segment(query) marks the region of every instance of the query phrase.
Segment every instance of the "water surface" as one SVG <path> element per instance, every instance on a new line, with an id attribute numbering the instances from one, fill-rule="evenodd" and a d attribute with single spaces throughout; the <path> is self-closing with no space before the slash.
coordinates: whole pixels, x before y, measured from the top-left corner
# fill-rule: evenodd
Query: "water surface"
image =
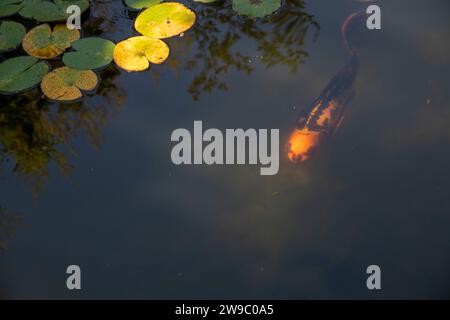
<path id="1" fill-rule="evenodd" d="M 353 98 L 339 132 L 305 163 L 292 164 L 283 149 L 277 176 L 260 176 L 258 166 L 173 166 L 170 157 L 170 133 L 177 128 L 193 128 L 193 120 L 201 120 L 207 128 L 280 128 L 282 145 L 286 143 L 301 111 L 306 109 L 349 58 L 340 34 L 340 25 L 350 13 L 366 8 L 365 4 L 350 0 L 306 2 L 299 10 L 293 45 L 288 45 L 285 29 L 276 32 L 277 25 L 246 24 L 239 18 L 229 20 L 228 10 L 188 3 L 195 10 L 213 10 L 201 16 L 195 28 L 168 42 L 173 53 L 165 65 L 152 67 L 149 72 L 127 73 L 112 66 L 101 74 L 103 80 L 98 92 L 78 103 L 63 106 L 45 101 L 37 89 L 19 97 L 0 97 L 0 119 L 27 127 L 42 117 L 56 120 L 45 123 L 62 125 L 46 144 L 56 149 L 32 174 L 16 173 L 14 157 L 7 152 L 1 155 L 2 163 L 0 187 L 3 225 L 11 227 L 15 236 L 2 238 L 5 249 L 0 255 L 0 297 L 5 298 L 132 298 L 158 299 L 225 298 L 241 299 L 276 298 L 450 298 L 450 166 L 450 96 L 447 79 L 450 71 L 448 1 L 379 1 L 383 15 L 383 30 L 368 33 L 361 42 L 360 65 Z M 129 37 L 133 16 L 123 11 L 121 2 L 90 10 L 86 30 L 118 41 Z M 65 268 L 72 263 L 82 267 L 83 291 L 71 292 L 65 288 Z M 383 275 L 381 292 L 367 291 L 365 268 L 371 264 L 381 265 Z M 288 53 L 283 57 L 271 49 L 260 51 L 257 45 L 274 43 Z M 10 107 L 19 105 L 23 113 L 12 116 Z M 39 159 L 25 157 L 25 163 L 36 164 Z M 12 141 L 2 137 L 2 149 Z M 113 20 L 104 21 L 104 9 Z M 267 34 L 252 34 L 251 27 Z"/>

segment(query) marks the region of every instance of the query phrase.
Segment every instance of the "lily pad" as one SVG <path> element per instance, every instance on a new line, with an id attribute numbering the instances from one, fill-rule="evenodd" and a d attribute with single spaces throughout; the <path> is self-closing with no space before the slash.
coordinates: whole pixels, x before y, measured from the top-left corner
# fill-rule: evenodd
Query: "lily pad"
<path id="1" fill-rule="evenodd" d="M 52 31 L 48 24 L 44 24 L 36 27 L 29 31 L 25 36 L 22 44 L 24 49 L 29 55 L 43 59 L 52 59 L 62 54 L 66 49 L 70 47 L 72 43 L 80 38 L 80 33 L 77 29 L 69 30 L 65 24 L 57 24 Z"/>
<path id="2" fill-rule="evenodd" d="M 161 3 L 164 0 L 125 0 L 126 5 L 131 8 L 134 9 L 139 9 L 148 8 L 157 4 Z"/>
<path id="3" fill-rule="evenodd" d="M 23 0 L 23 6 L 18 13 L 25 18 L 33 19 L 39 22 L 49 22 L 62 21 L 67 20 L 70 15 L 67 12 L 67 8 L 72 5 L 78 6 L 82 12 L 86 11 L 89 7 L 89 1 L 87 0 Z"/>
<path id="4" fill-rule="evenodd" d="M 78 40 L 72 43 L 72 48 L 77 51 L 71 52 L 66 52 L 63 57 L 63 61 L 66 66 L 76 69 L 85 70 L 91 70 L 103 68 L 112 62 L 115 45 L 114 43 L 108 40 L 100 38 L 86 38 L 84 39 Z"/>
<path id="5" fill-rule="evenodd" d="M 90 70 L 78 70 L 67 67 L 61 67 L 47 74 L 43 79 L 41 84 L 41 88 L 43 92 L 49 99 L 57 101 L 69 102 L 74 101 L 83 97 L 82 91 L 92 91 L 97 87 L 98 81 L 98 77 L 96 73 Z"/>
<path id="6" fill-rule="evenodd" d="M 49 68 L 48 64 L 44 62 L 41 62 L 36 58 L 28 56 L 21 56 L 6 60 L 0 64 L 0 92 L 7 93 L 17 93 L 31 88 L 37 85 L 48 72 Z"/>
<path id="7" fill-rule="evenodd" d="M 135 22 L 135 27 L 138 32 L 150 38 L 160 39 L 167 38 L 178 35 L 189 29 L 195 24 L 196 16 L 194 12 L 186 7 L 182 4 L 173 2 L 166 2 L 151 7 L 142 12 L 137 18 Z"/>
<path id="8" fill-rule="evenodd" d="M 22 9 L 23 5 L 23 0 L 0 0 L 0 18 L 8 17 L 13 15 L 17 13 Z"/>
<path id="9" fill-rule="evenodd" d="M 161 40 L 149 38 L 144 36 L 130 38 L 117 44 L 114 51 L 114 60 L 117 65 L 127 71 L 144 71 L 150 67 L 150 63 L 157 64 L 163 63 L 169 57 L 170 50 L 166 43 Z"/>
<path id="10" fill-rule="evenodd" d="M 21 24 L 16 22 L 10 21 L 5 21 L 0 24 L 0 52 L 4 52 L 9 50 L 16 49 L 17 47 L 22 41 L 26 33 L 26 28 Z"/>
<path id="11" fill-rule="evenodd" d="M 250 17 L 255 18 L 261 18 L 267 16 L 271 14 L 281 7 L 281 0 L 233 0 L 232 6 L 234 11 L 241 15 Z"/>

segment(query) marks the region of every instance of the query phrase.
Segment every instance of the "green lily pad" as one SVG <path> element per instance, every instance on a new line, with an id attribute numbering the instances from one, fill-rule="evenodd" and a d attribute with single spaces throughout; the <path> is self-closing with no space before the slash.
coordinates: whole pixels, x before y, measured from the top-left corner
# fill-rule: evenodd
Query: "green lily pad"
<path id="1" fill-rule="evenodd" d="M 86 38 L 84 39 L 78 40 L 72 43 L 72 48 L 77 51 L 71 52 L 66 52 L 63 57 L 63 61 L 66 66 L 76 69 L 85 70 L 91 70 L 103 68 L 112 62 L 115 45 L 114 43 L 108 40 L 100 38 Z"/>
<path id="2" fill-rule="evenodd" d="M 66 49 L 70 47 L 72 43 L 80 38 L 80 34 L 78 30 L 69 30 L 65 24 L 57 24 L 52 31 L 48 24 L 44 24 L 36 27 L 29 31 L 25 36 L 22 43 L 23 48 L 29 55 L 43 59 L 52 59 L 62 54 Z"/>
<path id="3" fill-rule="evenodd" d="M 125 0 L 126 5 L 131 8 L 134 9 L 139 9 L 148 8 L 152 6 L 156 5 L 162 2 L 164 0 Z"/>
<path id="4" fill-rule="evenodd" d="M 21 24 L 16 22 L 10 21 L 5 21 L 0 24 L 0 52 L 10 51 L 8 50 L 16 49 L 17 47 L 22 41 L 26 33 L 26 28 Z"/>
<path id="5" fill-rule="evenodd" d="M 137 18 L 135 22 L 135 27 L 138 32 L 150 38 L 160 39 L 167 38 L 178 35 L 189 29 L 194 25 L 196 18 L 195 13 L 180 3 L 172 2 L 166 2 L 151 7 L 142 12 Z"/>
<path id="6" fill-rule="evenodd" d="M 0 0 L 0 18 L 3 18 L 11 16 L 17 13 L 22 9 L 23 5 L 23 0 Z"/>
<path id="7" fill-rule="evenodd" d="M 142 71 L 146 70 L 150 67 L 150 63 L 159 64 L 163 63 L 168 58 L 170 51 L 169 47 L 162 40 L 149 38 L 144 36 L 132 37 L 117 44 L 114 51 L 114 62 L 121 68 L 128 71 Z"/>
<path id="8" fill-rule="evenodd" d="M 23 0 L 23 6 L 18 13 L 25 18 L 33 19 L 39 22 L 51 22 L 62 21 L 66 20 L 71 15 L 67 13 L 67 8 L 72 5 L 76 5 L 80 8 L 81 12 L 86 11 L 89 7 L 89 1 L 87 0 Z"/>
<path id="9" fill-rule="evenodd" d="M 99 80 L 97 74 L 90 70 L 79 70 L 66 67 L 56 69 L 49 73 L 42 79 L 41 88 L 46 97 L 52 100 L 58 101 L 69 102 L 77 100 L 83 97 L 83 91 L 93 91 L 97 86 Z"/>
<path id="10" fill-rule="evenodd" d="M 9 94 L 23 91 L 31 88 L 37 85 L 48 72 L 49 68 L 48 64 L 44 62 L 41 62 L 36 58 L 28 56 L 21 56 L 6 60 L 0 64 L 0 92 Z"/>
<path id="11" fill-rule="evenodd" d="M 250 17 L 255 18 L 261 18 L 267 16 L 271 14 L 281 7 L 281 0 L 233 0 L 232 6 L 234 11 L 241 15 Z"/>

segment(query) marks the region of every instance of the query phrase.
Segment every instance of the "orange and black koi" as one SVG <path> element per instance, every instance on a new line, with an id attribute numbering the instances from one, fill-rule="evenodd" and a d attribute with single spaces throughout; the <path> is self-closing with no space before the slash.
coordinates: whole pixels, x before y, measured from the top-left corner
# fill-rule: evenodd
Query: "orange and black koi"
<path id="1" fill-rule="evenodd" d="M 288 156 L 291 161 L 296 163 L 305 161 L 310 157 L 323 141 L 335 133 L 343 121 L 345 109 L 353 93 L 353 86 L 359 67 L 359 60 L 355 45 L 348 39 L 354 28 L 361 25 L 362 18 L 366 17 L 366 13 L 360 12 L 351 15 L 345 20 L 341 28 L 341 32 L 350 55 L 350 60 L 333 78 L 319 96 L 312 104 L 306 116 L 303 113 L 298 119 L 296 128 L 290 137 Z"/>

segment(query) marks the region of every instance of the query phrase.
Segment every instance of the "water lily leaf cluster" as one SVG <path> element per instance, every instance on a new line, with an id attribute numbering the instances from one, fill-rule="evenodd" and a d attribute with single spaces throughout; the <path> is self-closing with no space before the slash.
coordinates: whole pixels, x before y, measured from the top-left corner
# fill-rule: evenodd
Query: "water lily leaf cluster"
<path id="1" fill-rule="evenodd" d="M 16 22 L 3 21 L 0 26 L 0 52 L 16 49 L 20 43 L 28 56 L 8 59 L 0 64 L 0 93 L 14 93 L 34 87 L 41 83 L 40 87 L 45 96 L 52 100 L 66 102 L 71 102 L 83 97 L 84 93 L 95 90 L 99 82 L 99 78 L 95 71 L 106 67 L 113 61 L 121 68 L 128 71 L 143 71 L 148 69 L 151 64 L 161 64 L 169 57 L 170 51 L 169 46 L 162 40 L 179 35 L 192 27 L 196 19 L 195 13 L 184 5 L 176 2 L 161 3 L 162 0 L 123 0 L 131 9 L 145 9 L 138 16 L 135 22 L 135 29 L 143 35 L 132 37 L 116 44 L 109 40 L 97 37 L 81 38 L 80 32 L 75 29 L 69 29 L 65 23 L 51 24 L 47 23 L 39 24 L 27 32 L 24 26 Z M 0 0 L 0 17 L 11 16 L 15 14 L 40 22 L 60 21 L 67 18 L 66 9 L 71 5 L 78 5 L 84 12 L 89 6 L 89 0 Z M 59 66 L 62 62 L 52 61 L 62 55 L 63 68 Z M 59 67 L 51 72 L 51 65 Z M 38 59 L 49 60 L 49 64 Z"/>
<path id="2" fill-rule="evenodd" d="M 3 21 L 0 25 L 0 52 L 3 52 L 15 49 L 19 46 L 22 40 L 26 33 L 26 28 L 21 24 L 17 22 L 11 21 Z"/>
<path id="3" fill-rule="evenodd" d="M 280 8 L 281 4 L 281 0 L 233 0 L 232 6 L 234 11 L 241 15 L 246 16 L 253 18 L 262 18 L 269 15 L 273 13 Z"/>
<path id="4" fill-rule="evenodd" d="M 86 11 L 89 7 L 89 0 L 0 0 L 0 17 L 7 17 L 18 13 L 20 15 L 25 18 L 33 19 L 39 22 L 53 22 L 66 20 L 71 15 L 67 13 L 67 8 L 72 5 L 78 6 L 82 12 Z"/>
<path id="5" fill-rule="evenodd" d="M 161 40 L 179 35 L 191 28 L 194 24 L 196 19 L 195 13 L 181 3 L 173 2 L 162 3 L 151 5 L 138 16 L 135 22 L 135 29 L 144 36 L 130 38 L 119 43 L 114 50 L 114 61 L 120 67 L 128 71 L 143 71 L 148 69 L 151 64 L 161 64 L 169 57 L 170 50 L 167 44 Z M 142 5 L 146 1 L 136 1 L 135 5 L 138 2 Z M 146 5 L 150 5 L 149 1 Z"/>

